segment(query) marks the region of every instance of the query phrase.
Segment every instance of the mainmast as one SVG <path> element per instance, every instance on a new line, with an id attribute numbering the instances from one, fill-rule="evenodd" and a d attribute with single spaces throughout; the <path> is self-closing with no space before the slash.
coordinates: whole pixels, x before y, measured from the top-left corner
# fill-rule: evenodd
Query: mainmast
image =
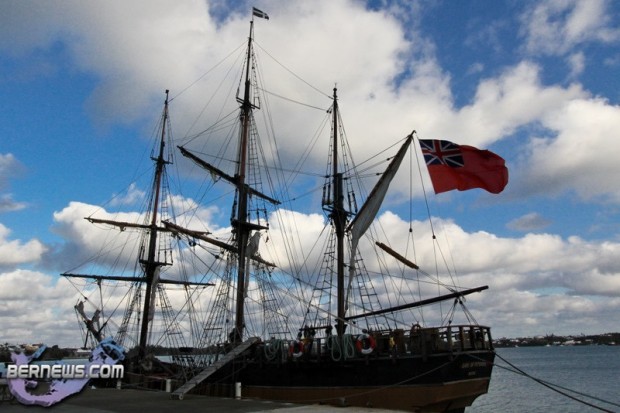
<path id="1" fill-rule="evenodd" d="M 238 204 L 237 217 L 232 223 L 237 235 L 238 261 L 237 287 L 236 302 L 236 317 L 234 330 L 231 339 L 232 342 L 242 341 L 244 326 L 244 306 L 246 275 L 247 246 L 251 229 L 247 222 L 248 196 L 247 188 L 245 182 L 246 178 L 247 158 L 250 124 L 253 106 L 251 102 L 251 84 L 250 71 L 252 55 L 253 18 L 250 23 L 250 32 L 248 40 L 245 80 L 243 100 L 241 102 L 241 113 L 240 117 L 241 127 L 240 143 L 238 157 L 238 168 L 236 176 L 238 195 Z"/>
<path id="2" fill-rule="evenodd" d="M 142 359 L 145 355 L 148 336 L 148 332 L 149 324 L 152 319 L 151 314 L 153 310 L 151 307 L 152 295 L 155 294 L 155 289 L 160 267 L 166 263 L 157 262 L 156 259 L 158 228 L 157 224 L 159 207 L 161 192 L 161 184 L 165 166 L 168 163 L 164 158 L 166 124 L 168 120 L 168 97 L 169 91 L 166 89 L 166 97 L 164 107 L 161 137 L 158 156 L 154 159 L 156 167 L 153 185 L 153 191 L 154 195 L 151 207 L 151 215 L 149 241 L 147 256 L 146 260 L 140 258 L 140 263 L 144 270 L 144 275 L 146 287 L 145 296 L 142 315 L 139 346 L 139 358 Z"/>
<path id="3" fill-rule="evenodd" d="M 267 226 L 251 222 L 248 217 L 251 206 L 248 201 L 250 197 L 276 205 L 281 202 L 263 193 L 259 189 L 252 187 L 252 167 L 253 151 L 252 126 L 253 118 L 252 111 L 259 107 L 253 103 L 252 92 L 253 64 L 253 26 L 254 22 L 252 17 L 250 24 L 250 31 L 248 40 L 243 91 L 243 96 L 237 98 L 240 108 L 239 120 L 240 124 L 236 168 L 234 176 L 228 174 L 197 156 L 185 148 L 179 147 L 181 153 L 206 170 L 233 185 L 236 189 L 236 196 L 231 219 L 231 224 L 233 236 L 230 244 L 215 240 L 204 235 L 197 237 L 212 244 L 217 245 L 229 252 L 236 253 L 237 275 L 234 306 L 235 316 L 234 326 L 228 337 L 231 342 L 238 343 L 242 341 L 245 328 L 245 298 L 247 294 L 249 282 L 249 265 L 251 261 L 270 266 L 275 265 L 262 259 L 257 250 L 257 233 L 251 237 L 252 231 L 267 230 Z M 165 223 L 168 228 L 175 232 L 180 232 L 192 237 L 196 236 L 192 231 Z M 253 8 L 253 15 L 267 19 L 266 13 Z"/>
<path id="4" fill-rule="evenodd" d="M 337 282 L 337 318 L 336 331 L 339 336 L 343 335 L 346 327 L 345 322 L 345 297 L 344 276 L 345 272 L 344 249 L 344 243 L 346 220 L 347 213 L 344 208 L 343 179 L 343 174 L 339 172 L 338 159 L 338 111 L 337 88 L 333 88 L 333 95 L 334 102 L 333 111 L 333 178 L 333 207 L 330 216 L 334 226 L 337 244 L 336 248 Z"/>

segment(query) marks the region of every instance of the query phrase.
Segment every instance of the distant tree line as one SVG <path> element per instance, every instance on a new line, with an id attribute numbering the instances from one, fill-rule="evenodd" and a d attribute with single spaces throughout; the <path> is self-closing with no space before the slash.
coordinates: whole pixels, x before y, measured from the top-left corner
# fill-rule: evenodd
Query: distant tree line
<path id="1" fill-rule="evenodd" d="M 518 346 L 522 347 L 531 346 L 564 345 L 620 345 L 620 333 L 605 333 L 607 334 L 568 336 L 560 336 L 552 334 L 544 336 L 511 338 L 503 338 L 494 340 L 494 346 L 499 348 L 504 347 L 513 347 Z"/>
<path id="2" fill-rule="evenodd" d="M 40 360 L 58 360 L 69 356 L 73 353 L 70 349 L 61 348 L 57 345 L 53 345 L 52 347 L 47 347 L 46 349 L 40 358 Z M 0 362 L 11 362 L 11 351 L 7 345 L 0 347 Z"/>

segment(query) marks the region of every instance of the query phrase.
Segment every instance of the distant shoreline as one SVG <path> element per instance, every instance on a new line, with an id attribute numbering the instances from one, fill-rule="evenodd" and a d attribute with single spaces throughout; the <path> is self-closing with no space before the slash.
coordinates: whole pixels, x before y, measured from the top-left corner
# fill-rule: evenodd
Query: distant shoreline
<path id="1" fill-rule="evenodd" d="M 588 335 L 571 335 L 567 336 L 551 335 L 530 337 L 504 338 L 494 339 L 493 344 L 495 348 L 521 347 L 536 346 L 572 346 L 595 345 L 601 345 L 614 346 L 620 344 L 620 333 L 604 333 L 606 334 Z"/>

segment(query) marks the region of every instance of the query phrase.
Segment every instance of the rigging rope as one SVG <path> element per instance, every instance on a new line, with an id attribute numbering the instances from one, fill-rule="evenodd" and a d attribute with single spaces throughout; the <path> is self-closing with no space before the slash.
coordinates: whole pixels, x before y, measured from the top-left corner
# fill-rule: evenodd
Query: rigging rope
<path id="1" fill-rule="evenodd" d="M 263 92 L 287 101 L 293 103 L 310 108 L 322 111 L 326 111 L 326 109 L 324 108 L 309 104 L 283 96 L 259 87 L 257 87 L 257 89 Z"/>
<path id="2" fill-rule="evenodd" d="M 181 95 L 197 83 L 214 70 L 219 66 L 231 56 L 237 52 L 246 45 L 245 41 L 235 49 L 222 59 L 201 75 L 194 81 L 184 88 L 178 93 L 168 100 L 171 102 L 175 99 Z"/>
<path id="3" fill-rule="evenodd" d="M 318 88 L 312 85 L 280 62 L 266 50 L 254 39 L 254 44 L 260 48 L 263 52 L 284 69 L 299 80 L 311 88 L 321 95 L 326 97 L 330 99 L 332 98 L 330 95 L 326 94 Z"/>

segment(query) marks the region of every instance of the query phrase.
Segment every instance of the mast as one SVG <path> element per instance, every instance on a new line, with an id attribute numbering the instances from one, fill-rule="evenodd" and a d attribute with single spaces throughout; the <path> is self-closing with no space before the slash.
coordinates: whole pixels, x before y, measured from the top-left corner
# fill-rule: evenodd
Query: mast
<path id="1" fill-rule="evenodd" d="M 138 266 L 130 265 L 126 262 L 121 264 L 120 273 L 103 275 L 65 272 L 60 275 L 66 277 L 92 279 L 101 287 L 102 281 L 119 281 L 139 284 L 133 290 L 133 297 L 128 297 L 131 301 L 126 309 L 122 324 L 117 333 L 117 339 L 122 345 L 128 331 L 129 323 L 138 330 L 136 339 L 137 343 L 138 359 L 144 359 L 147 349 L 147 343 L 150 338 L 155 311 L 155 299 L 159 286 L 170 284 L 187 286 L 214 286 L 211 283 L 186 279 L 168 279 L 160 277 L 161 267 L 172 265 L 171 244 L 164 245 L 170 236 L 175 237 L 180 231 L 166 220 L 167 187 L 166 182 L 166 165 L 172 163 L 166 153 L 166 139 L 168 139 L 170 119 L 168 107 L 170 91 L 166 90 L 164 109 L 161 116 L 155 144 L 151 157 L 155 167 L 146 207 L 147 211 L 140 223 L 90 217 L 84 218 L 91 223 L 108 225 L 118 228 L 121 232 L 127 229 L 135 230 L 140 233 L 137 261 Z M 85 301 L 77 305 L 76 309 L 97 341 L 104 337 L 103 329 L 107 323 L 105 319 L 101 325 L 97 322 L 96 330 L 88 327 L 88 321 L 94 325 L 103 315 L 103 299 L 101 299 L 101 309 L 97 308 L 94 316 L 90 321 L 82 309 Z M 171 307 L 167 303 L 167 297 L 162 289 L 162 302 L 166 303 L 161 314 L 166 324 L 166 330 L 168 337 L 172 329 L 179 332 L 177 320 L 170 318 Z M 183 337 L 176 337 L 172 347 L 179 347 Z M 205 232 L 193 231 L 192 235 L 206 237 Z M 131 268 L 136 270 L 131 276 L 125 272 Z M 145 289 L 142 295 L 143 284 Z"/>
<path id="2" fill-rule="evenodd" d="M 254 22 L 253 17 L 250 23 L 250 31 L 248 39 L 243 92 L 243 97 L 237 97 L 237 101 L 240 105 L 238 150 L 236 159 L 237 167 L 233 177 L 211 164 L 201 159 L 186 148 L 179 147 L 183 156 L 187 157 L 211 174 L 215 174 L 235 187 L 236 195 L 231 220 L 233 238 L 231 244 L 223 243 L 208 237 L 204 234 L 196 236 L 192 231 L 175 226 L 167 222 L 163 224 L 173 232 L 178 232 L 198 238 L 219 246 L 227 251 L 236 253 L 237 272 L 236 291 L 234 302 L 234 325 L 229 334 L 229 340 L 234 343 L 242 342 L 245 325 L 245 308 L 244 304 L 249 282 L 249 265 L 251 261 L 272 267 L 276 265 L 262 259 L 257 253 L 255 242 L 250 242 L 252 231 L 268 230 L 268 227 L 257 223 L 250 222 L 248 216 L 250 197 L 256 197 L 275 205 L 281 204 L 278 200 L 273 198 L 250 186 L 247 182 L 251 180 L 248 176 L 250 168 L 249 158 L 253 156 L 250 152 L 253 112 L 258 106 L 252 103 L 252 90 L 253 26 Z M 266 13 L 253 8 L 253 16 L 268 19 Z"/>
<path id="3" fill-rule="evenodd" d="M 159 230 L 157 225 L 158 213 L 161 191 L 161 186 L 162 178 L 165 166 L 168 162 L 164 159 L 165 139 L 166 124 L 168 117 L 168 97 L 169 91 L 166 89 L 166 97 L 164 107 L 162 130 L 158 157 L 153 159 L 156 164 L 156 169 L 153 184 L 154 195 L 151 207 L 151 216 L 149 240 L 147 258 L 146 260 L 141 259 L 140 262 L 144 270 L 144 274 L 146 289 L 142 315 L 139 345 L 139 359 L 145 358 L 149 324 L 151 320 L 150 314 L 152 310 L 151 305 L 152 295 L 156 292 L 152 290 L 156 283 L 155 278 L 160 266 L 165 264 L 156 261 L 157 238 Z"/>
<path id="4" fill-rule="evenodd" d="M 337 245 L 336 249 L 337 281 L 337 318 L 336 331 L 339 336 L 343 335 L 346 327 L 345 322 L 345 314 L 346 310 L 345 303 L 345 285 L 344 276 L 345 272 L 344 249 L 344 241 L 346 221 L 346 212 L 344 208 L 343 177 L 338 165 L 338 112 L 337 89 L 335 86 L 333 92 L 334 105 L 333 110 L 333 203 L 333 208 L 330 215 L 335 229 Z"/>
<path id="5" fill-rule="evenodd" d="M 244 308 L 246 273 L 246 249 L 251 229 L 251 227 L 247 225 L 248 191 L 245 183 L 250 121 L 253 106 L 250 99 L 251 88 L 250 69 L 252 54 L 253 18 L 250 23 L 250 32 L 248 40 L 246 70 L 243 100 L 241 102 L 241 113 L 240 117 L 241 125 L 241 130 L 240 143 L 238 157 L 238 168 L 236 180 L 239 198 L 236 222 L 232 222 L 237 234 L 238 263 L 236 306 L 236 313 L 235 325 L 231 341 L 236 342 L 241 342 L 243 338 L 244 322 Z"/>

